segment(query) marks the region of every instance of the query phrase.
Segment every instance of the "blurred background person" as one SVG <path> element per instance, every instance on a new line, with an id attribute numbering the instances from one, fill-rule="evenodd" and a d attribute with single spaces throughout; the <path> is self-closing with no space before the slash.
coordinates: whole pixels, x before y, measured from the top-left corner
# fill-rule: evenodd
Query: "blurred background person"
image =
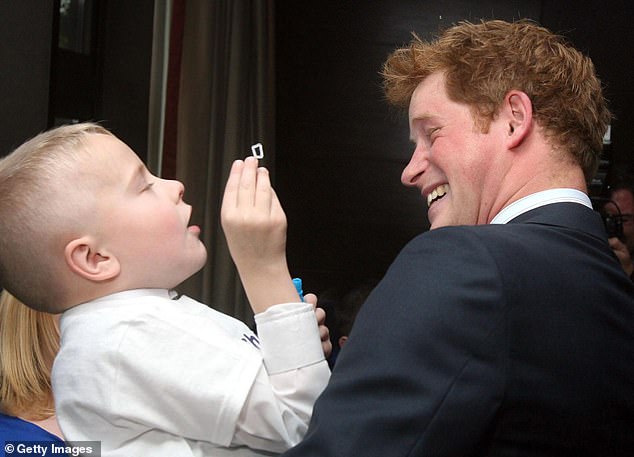
<path id="1" fill-rule="evenodd" d="M 605 210 L 613 217 L 615 222 L 619 227 L 620 236 L 614 236 L 609 238 L 609 243 L 620 262 L 627 275 L 634 279 L 634 265 L 632 261 L 632 257 L 634 252 L 634 167 L 630 166 L 616 167 L 609 178 L 610 203 L 605 205 Z"/>
<path id="2" fill-rule="evenodd" d="M 336 306 L 336 326 L 337 340 L 336 344 L 337 350 L 341 350 L 347 341 L 358 313 L 366 299 L 378 282 L 377 280 L 367 280 L 347 292 L 342 299 Z"/>

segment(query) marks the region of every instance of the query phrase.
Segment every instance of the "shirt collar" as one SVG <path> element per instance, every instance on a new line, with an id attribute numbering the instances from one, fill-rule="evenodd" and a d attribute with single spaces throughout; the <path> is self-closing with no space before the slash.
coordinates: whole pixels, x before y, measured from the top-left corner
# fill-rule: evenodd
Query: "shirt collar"
<path id="1" fill-rule="evenodd" d="M 592 209 L 592 205 L 588 196 L 579 190 L 566 188 L 558 188 L 538 192 L 522 198 L 512 203 L 501 210 L 492 220 L 490 224 L 504 224 L 522 214 L 538 207 L 554 203 L 565 202 L 571 202 L 581 204 Z"/>

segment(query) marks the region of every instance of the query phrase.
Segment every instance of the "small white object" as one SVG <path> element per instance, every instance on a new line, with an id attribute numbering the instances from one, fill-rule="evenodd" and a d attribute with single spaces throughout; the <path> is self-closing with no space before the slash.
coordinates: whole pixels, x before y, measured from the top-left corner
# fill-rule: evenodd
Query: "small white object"
<path id="1" fill-rule="evenodd" d="M 257 143 L 253 145 L 252 144 L 251 148 L 253 156 L 258 159 L 262 159 L 264 157 L 264 153 L 263 146 L 261 143 Z"/>

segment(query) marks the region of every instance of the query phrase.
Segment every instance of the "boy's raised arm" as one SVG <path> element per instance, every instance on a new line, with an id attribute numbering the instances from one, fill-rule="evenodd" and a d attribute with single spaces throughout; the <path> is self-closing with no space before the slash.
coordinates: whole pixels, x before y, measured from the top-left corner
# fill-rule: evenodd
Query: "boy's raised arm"
<path id="1" fill-rule="evenodd" d="M 292 282 L 286 259 L 286 235 L 287 223 L 285 214 L 275 192 L 271 186 L 268 170 L 258 166 L 257 158 L 249 157 L 243 161 L 234 161 L 227 183 L 223 199 L 221 213 L 221 222 L 231 254 L 254 312 L 259 314 L 275 304 L 301 301 Z"/>

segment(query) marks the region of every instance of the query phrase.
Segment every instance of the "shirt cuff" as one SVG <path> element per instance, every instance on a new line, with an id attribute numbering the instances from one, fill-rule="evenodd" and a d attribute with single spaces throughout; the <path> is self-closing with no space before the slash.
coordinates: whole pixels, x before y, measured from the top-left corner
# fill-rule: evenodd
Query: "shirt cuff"
<path id="1" fill-rule="evenodd" d="M 315 364 L 324 360 L 324 356 L 318 327 L 313 307 L 310 303 L 288 303 L 273 306 L 265 311 L 254 316 L 257 327 L 257 331 L 264 363 L 269 374 L 274 374 L 292 370 Z"/>

